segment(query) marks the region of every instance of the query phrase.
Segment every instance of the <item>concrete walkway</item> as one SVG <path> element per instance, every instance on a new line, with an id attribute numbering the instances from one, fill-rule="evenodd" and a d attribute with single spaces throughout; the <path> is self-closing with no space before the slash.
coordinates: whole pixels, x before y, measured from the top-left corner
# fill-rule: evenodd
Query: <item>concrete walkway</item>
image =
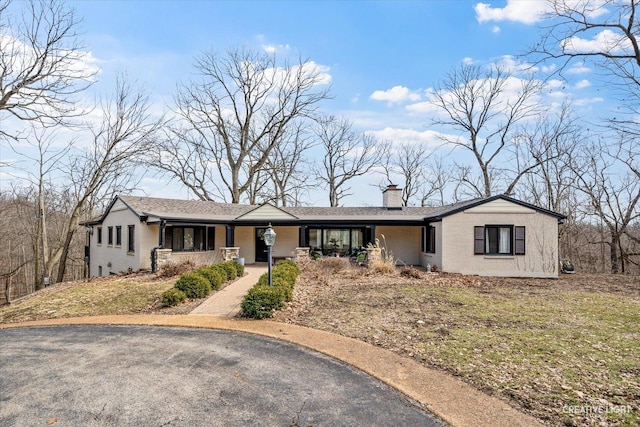
<path id="1" fill-rule="evenodd" d="M 267 272 L 267 266 L 258 264 L 245 266 L 245 276 L 238 279 L 221 290 L 216 292 L 191 312 L 190 315 L 211 315 L 223 317 L 236 317 L 240 312 L 240 306 L 243 297 L 247 292 L 258 280 L 261 275 Z"/>

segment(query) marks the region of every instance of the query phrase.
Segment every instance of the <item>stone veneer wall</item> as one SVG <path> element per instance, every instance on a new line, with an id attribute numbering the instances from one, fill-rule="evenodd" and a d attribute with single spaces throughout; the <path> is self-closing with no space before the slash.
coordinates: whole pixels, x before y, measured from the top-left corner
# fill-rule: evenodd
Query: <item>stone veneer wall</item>
<path id="1" fill-rule="evenodd" d="M 296 247 L 295 252 L 295 256 L 296 262 L 301 261 L 306 261 L 310 260 L 310 247 Z"/>
<path id="2" fill-rule="evenodd" d="M 239 247 L 222 247 L 220 250 L 220 254 L 222 258 L 222 261 L 229 261 L 239 257 L 240 249 Z"/>

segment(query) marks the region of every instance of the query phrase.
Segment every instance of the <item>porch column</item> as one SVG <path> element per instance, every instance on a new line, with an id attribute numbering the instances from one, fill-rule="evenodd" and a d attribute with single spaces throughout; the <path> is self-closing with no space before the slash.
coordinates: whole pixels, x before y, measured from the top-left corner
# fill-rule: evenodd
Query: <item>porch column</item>
<path id="1" fill-rule="evenodd" d="M 166 230 L 166 221 L 161 219 L 160 223 L 159 234 L 159 245 L 157 245 L 161 248 L 164 248 L 165 244 Z"/>
<path id="2" fill-rule="evenodd" d="M 307 236 L 306 238 L 307 226 L 302 224 L 299 228 L 299 247 L 307 247 Z"/>
<path id="3" fill-rule="evenodd" d="M 226 225 L 226 241 L 225 246 L 228 247 L 234 247 L 234 236 L 235 226 L 233 225 Z"/>

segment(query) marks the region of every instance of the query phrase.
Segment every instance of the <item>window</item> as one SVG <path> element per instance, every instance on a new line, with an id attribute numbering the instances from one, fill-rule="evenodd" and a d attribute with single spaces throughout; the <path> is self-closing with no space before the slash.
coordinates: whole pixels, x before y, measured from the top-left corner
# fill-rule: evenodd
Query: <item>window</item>
<path id="1" fill-rule="evenodd" d="M 364 236 L 365 238 L 364 229 L 360 228 L 330 229 L 312 229 L 308 229 L 308 244 L 316 251 L 322 252 L 325 255 L 332 255 L 348 256 L 354 254 L 357 250 L 365 245 Z"/>
<path id="2" fill-rule="evenodd" d="M 201 251 L 205 250 L 205 227 L 177 227 L 167 227 L 166 247 L 170 248 L 174 251 L 178 252 L 189 251 Z"/>
<path id="3" fill-rule="evenodd" d="M 102 244 L 102 227 L 97 227 L 96 233 L 97 235 L 97 244 L 100 245 Z"/>
<path id="4" fill-rule="evenodd" d="M 103 269 L 102 266 L 98 266 L 98 276 L 101 277 L 102 277 L 103 273 Z"/>
<path id="5" fill-rule="evenodd" d="M 133 225 L 129 225 L 128 228 L 128 252 L 133 253 L 135 252 L 135 226 Z"/>
<path id="6" fill-rule="evenodd" d="M 108 245 L 113 245 L 113 227 L 109 226 L 111 227 L 108 227 Z"/>
<path id="7" fill-rule="evenodd" d="M 525 255 L 525 226 L 499 225 L 486 225 L 474 227 L 474 254 L 497 255 Z"/>
<path id="8" fill-rule="evenodd" d="M 122 242 L 122 227 L 120 226 L 116 226 L 116 246 L 121 246 Z"/>
<path id="9" fill-rule="evenodd" d="M 429 253 L 436 253 L 435 234 L 435 227 L 432 226 L 422 227 L 422 243 L 421 241 L 422 252 Z"/>

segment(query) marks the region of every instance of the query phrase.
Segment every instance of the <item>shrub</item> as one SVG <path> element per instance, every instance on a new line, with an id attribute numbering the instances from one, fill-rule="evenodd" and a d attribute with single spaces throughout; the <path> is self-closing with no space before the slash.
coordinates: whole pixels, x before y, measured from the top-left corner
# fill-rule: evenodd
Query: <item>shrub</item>
<path id="1" fill-rule="evenodd" d="M 207 267 L 213 270 L 218 272 L 218 273 L 222 279 L 222 283 L 224 283 L 228 281 L 228 274 L 227 270 L 223 265 L 223 263 L 219 263 L 209 267 Z"/>
<path id="2" fill-rule="evenodd" d="M 296 277 L 300 274 L 300 270 L 298 266 L 294 261 L 290 260 L 281 260 L 276 263 L 275 267 L 278 269 L 286 269 L 290 270 L 295 271 Z"/>
<path id="3" fill-rule="evenodd" d="M 345 258 L 333 257 L 329 257 L 316 261 L 319 263 L 319 267 L 328 275 L 332 275 L 347 269 L 350 265 L 349 261 Z"/>
<path id="4" fill-rule="evenodd" d="M 276 286 L 260 285 L 254 285 L 248 292 L 243 299 L 241 304 L 242 312 L 242 316 L 257 319 L 264 319 L 272 316 L 273 311 L 282 307 L 283 305 L 284 297 L 282 289 Z"/>
<path id="5" fill-rule="evenodd" d="M 232 260 L 231 263 L 235 266 L 238 278 L 239 277 L 243 277 L 244 275 L 244 265 L 239 262 L 235 260 Z"/>
<path id="6" fill-rule="evenodd" d="M 379 260 L 374 260 L 370 265 L 370 269 L 375 273 L 386 275 L 387 274 L 392 274 L 396 272 L 395 265 L 387 261 Z"/>
<path id="7" fill-rule="evenodd" d="M 256 284 L 247 294 L 243 300 L 242 305 L 242 316 L 259 319 L 267 317 L 271 317 L 273 311 L 282 307 L 284 303 L 292 300 L 295 283 L 299 273 L 299 269 L 297 265 L 290 261 L 283 261 L 275 265 L 272 270 L 272 286 L 268 286 L 268 274 L 266 273 L 261 276 Z"/>
<path id="8" fill-rule="evenodd" d="M 192 271 L 195 269 L 195 265 L 194 261 L 187 259 L 176 262 L 169 262 L 164 265 L 157 273 L 159 277 L 166 278 L 184 274 Z"/>
<path id="9" fill-rule="evenodd" d="M 171 288 L 163 293 L 161 299 L 162 305 L 166 307 L 173 306 L 177 305 L 186 300 L 186 294 L 180 290 L 175 288 Z"/>
<path id="10" fill-rule="evenodd" d="M 401 269 L 400 274 L 401 276 L 409 278 L 413 278 L 418 279 L 422 277 L 422 273 L 417 269 L 411 266 L 405 266 Z"/>
<path id="11" fill-rule="evenodd" d="M 228 261 L 218 264 L 226 271 L 226 275 L 227 281 L 235 280 L 237 276 L 237 272 L 236 267 L 233 262 L 234 261 Z"/>
<path id="12" fill-rule="evenodd" d="M 181 290 L 189 298 L 203 298 L 209 295 L 212 289 L 211 283 L 206 278 L 199 274 L 193 272 L 191 273 L 187 273 L 181 276 L 175 284 L 175 288 Z"/>
<path id="13" fill-rule="evenodd" d="M 220 269 L 216 269 L 211 267 L 204 267 L 200 269 L 195 271 L 195 273 L 199 274 L 207 279 L 210 283 L 213 290 L 220 290 L 222 283 L 226 282 L 226 272 Z"/>

